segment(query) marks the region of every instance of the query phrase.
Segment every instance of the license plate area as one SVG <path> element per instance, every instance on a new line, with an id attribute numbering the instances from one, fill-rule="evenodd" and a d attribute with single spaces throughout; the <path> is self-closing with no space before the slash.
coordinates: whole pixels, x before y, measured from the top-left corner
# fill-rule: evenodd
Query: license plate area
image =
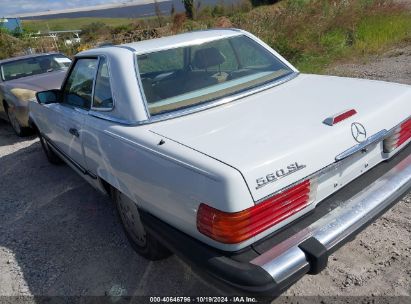
<path id="1" fill-rule="evenodd" d="M 383 155 L 383 150 L 382 142 L 376 142 L 378 143 L 373 143 L 363 149 L 336 163 L 323 173 L 318 176 L 318 188 L 316 202 L 317 203 L 340 189 L 384 160 Z"/>

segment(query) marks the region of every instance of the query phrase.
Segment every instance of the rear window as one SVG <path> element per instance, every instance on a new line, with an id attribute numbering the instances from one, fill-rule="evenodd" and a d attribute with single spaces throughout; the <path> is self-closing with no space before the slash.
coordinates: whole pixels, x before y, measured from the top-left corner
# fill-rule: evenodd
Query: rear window
<path id="1" fill-rule="evenodd" d="M 231 95 L 259 86 L 289 75 L 293 71 L 269 51 L 253 40 L 243 35 L 220 39 L 198 45 L 177 48 L 144 54 L 137 56 L 138 67 L 144 93 L 150 114 L 155 115 L 161 114 L 190 107 Z"/>
<path id="2" fill-rule="evenodd" d="M 0 67 L 1 76 L 3 81 L 18 79 L 24 77 L 31 76 L 35 75 L 63 69 L 67 69 L 71 63 L 70 59 L 62 55 L 58 54 L 48 55 L 16 60 L 11 62 L 3 63 Z"/>

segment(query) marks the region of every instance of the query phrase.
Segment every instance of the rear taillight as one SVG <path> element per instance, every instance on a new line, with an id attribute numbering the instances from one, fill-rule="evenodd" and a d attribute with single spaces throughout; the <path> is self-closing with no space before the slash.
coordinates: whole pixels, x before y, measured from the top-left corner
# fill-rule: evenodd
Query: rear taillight
<path id="1" fill-rule="evenodd" d="M 201 204 L 197 213 L 197 228 L 200 232 L 217 241 L 228 244 L 239 243 L 246 240 L 279 223 L 305 208 L 314 201 L 317 188 L 315 180 L 307 180 L 269 198 L 254 206 L 243 211 L 231 213 L 220 211 L 205 204 Z"/>
<path id="2" fill-rule="evenodd" d="M 389 153 L 393 151 L 402 145 L 406 142 L 411 138 L 411 118 L 406 121 L 396 128 L 390 136 L 384 140 L 384 151 L 385 153 Z"/>

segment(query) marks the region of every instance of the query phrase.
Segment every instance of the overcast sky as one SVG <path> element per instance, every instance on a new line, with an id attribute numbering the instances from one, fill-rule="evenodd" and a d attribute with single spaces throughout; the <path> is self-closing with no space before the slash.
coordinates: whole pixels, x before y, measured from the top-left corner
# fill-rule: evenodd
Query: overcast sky
<path id="1" fill-rule="evenodd" d="M 34 12 L 41 12 L 49 10 L 57 10 L 69 8 L 73 8 L 87 6 L 106 4 L 129 2 L 146 3 L 150 0 L 0 0 L 0 17 L 7 17 L 7 15 L 13 15 L 21 13 Z"/>

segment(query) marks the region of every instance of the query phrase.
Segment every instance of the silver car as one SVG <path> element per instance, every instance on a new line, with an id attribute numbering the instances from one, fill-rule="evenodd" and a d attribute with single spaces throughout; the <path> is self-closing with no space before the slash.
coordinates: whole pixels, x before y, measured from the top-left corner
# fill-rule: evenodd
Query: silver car
<path id="1" fill-rule="evenodd" d="M 65 76 L 67 69 L 71 63 L 70 59 L 63 55 L 58 53 L 51 54 L 38 54 L 12 58 L 0 61 L 0 118 L 9 120 L 13 128 L 17 135 L 22 136 L 28 133 L 29 129 L 28 118 L 28 105 L 30 101 L 35 100 L 35 92 L 59 88 Z"/>

